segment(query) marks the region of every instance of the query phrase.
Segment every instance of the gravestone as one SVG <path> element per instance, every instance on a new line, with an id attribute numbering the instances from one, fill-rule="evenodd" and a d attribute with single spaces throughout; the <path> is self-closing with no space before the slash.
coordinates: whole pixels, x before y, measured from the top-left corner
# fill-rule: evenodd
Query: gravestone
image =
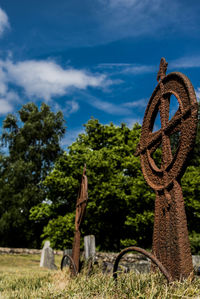
<path id="1" fill-rule="evenodd" d="M 72 256 L 72 249 L 64 249 L 63 252 L 63 257 L 66 256 Z M 70 266 L 70 260 L 66 258 L 66 259 L 63 260 L 63 267 Z"/>
<path id="2" fill-rule="evenodd" d="M 41 255 L 40 263 L 40 267 L 46 267 L 46 268 L 54 270 L 57 269 L 57 268 L 54 261 L 54 252 L 52 248 L 50 247 L 50 243 L 49 241 L 45 241 L 44 247 L 43 247 Z"/>
<path id="3" fill-rule="evenodd" d="M 113 275 L 116 280 L 117 276 L 117 270 L 120 259 L 129 251 L 137 251 L 149 257 L 154 264 L 151 269 L 154 269 L 156 264 L 169 281 L 173 280 L 187 278 L 193 275 L 193 269 L 192 258 L 187 227 L 187 222 L 181 185 L 181 178 L 185 172 L 186 166 L 195 142 L 196 132 L 198 120 L 198 105 L 194 89 L 190 81 L 184 74 L 177 72 L 173 72 L 167 75 L 166 74 L 168 64 L 164 58 L 161 58 L 159 71 L 157 77 L 158 84 L 154 90 L 146 109 L 141 130 L 141 137 L 135 155 L 140 157 L 142 171 L 145 179 L 148 184 L 156 193 L 152 254 L 141 248 L 133 246 L 125 249 L 117 256 L 113 270 Z M 173 116 L 174 117 L 170 117 L 170 108 L 174 98 L 179 107 Z M 172 144 L 174 138 L 178 138 L 178 144 L 174 151 Z M 156 162 L 156 152 L 161 155 L 160 163 Z M 156 126 L 156 119 L 160 120 L 160 130 Z"/>
<path id="4" fill-rule="evenodd" d="M 95 251 L 96 253 L 95 246 L 95 236 L 93 235 L 89 235 L 84 237 L 84 246 L 85 258 L 87 261 L 90 257 L 91 258 L 93 259 L 95 256 Z"/>
<path id="5" fill-rule="evenodd" d="M 199 274 L 200 276 L 200 255 L 193 255 L 192 258 L 194 269 L 198 276 Z"/>
<path id="6" fill-rule="evenodd" d="M 72 249 L 64 249 L 63 252 L 63 256 L 67 254 L 68 255 L 72 256 Z"/>

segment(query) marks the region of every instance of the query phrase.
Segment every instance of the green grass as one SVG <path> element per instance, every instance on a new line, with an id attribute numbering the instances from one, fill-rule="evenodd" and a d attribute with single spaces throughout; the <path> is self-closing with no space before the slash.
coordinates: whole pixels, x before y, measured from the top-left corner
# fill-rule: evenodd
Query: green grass
<path id="1" fill-rule="evenodd" d="M 36 255 L 0 255 L 0 298 L 10 298 L 37 299 L 66 298 L 87 299 L 91 298 L 100 299 L 142 298 L 149 299 L 158 298 L 162 299 L 183 298 L 200 298 L 200 278 L 196 277 L 192 280 L 188 279 L 183 282 L 175 282 L 168 285 L 165 279 L 160 273 L 154 274 L 137 274 L 131 273 L 118 275 L 118 284 L 114 282 L 111 274 L 102 274 L 100 269 L 96 268 L 91 276 L 87 276 L 85 270 L 75 278 L 71 277 L 69 271 L 63 271 L 58 270 L 54 271 L 39 267 L 40 256 Z M 59 268 L 61 257 L 56 257 L 56 263 Z"/>

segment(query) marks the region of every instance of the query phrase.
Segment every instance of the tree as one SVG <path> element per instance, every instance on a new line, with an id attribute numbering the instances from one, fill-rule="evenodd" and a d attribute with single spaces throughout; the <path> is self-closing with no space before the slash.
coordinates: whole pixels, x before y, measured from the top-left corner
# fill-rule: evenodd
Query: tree
<path id="1" fill-rule="evenodd" d="M 85 126 L 85 133 L 78 136 L 77 140 L 69 148 L 69 152 L 62 155 L 57 161 L 53 170 L 46 178 L 44 182 L 46 189 L 49 202 L 35 207 L 31 210 L 33 219 L 38 222 L 42 221 L 48 223 L 44 228 L 42 237 L 50 239 L 54 247 L 62 249 L 71 246 L 73 237 L 75 206 L 83 165 L 87 163 L 87 172 L 89 187 L 89 197 L 83 229 L 83 234 L 95 234 L 98 248 L 102 250 L 118 250 L 126 246 L 135 245 L 147 248 L 151 248 L 154 216 L 154 203 L 155 195 L 154 191 L 150 189 L 144 180 L 141 169 L 139 158 L 135 157 L 134 153 L 139 140 L 140 132 L 141 127 L 137 124 L 130 130 L 124 123 L 119 127 L 112 125 L 102 125 L 95 119 L 91 119 Z M 200 206 L 199 199 L 200 195 L 199 180 L 200 169 L 198 148 L 200 148 L 199 140 L 200 132 L 198 127 L 197 139 L 193 155 L 185 174 L 182 179 L 182 185 L 192 249 L 193 253 L 200 251 L 199 239 L 200 241 L 200 228 L 198 224 L 200 216 Z M 160 148 L 154 158 L 160 160 Z"/>
<path id="2" fill-rule="evenodd" d="M 73 234 L 73 219 L 72 215 L 75 211 L 75 205 L 84 162 L 87 164 L 88 188 L 88 193 L 89 197 L 83 230 L 83 234 L 95 234 L 98 247 L 103 250 L 118 250 L 122 247 L 135 244 L 147 247 L 151 245 L 151 239 L 153 223 L 154 197 L 154 192 L 149 188 L 145 182 L 141 171 L 139 158 L 134 156 L 134 153 L 139 140 L 140 132 L 140 127 L 137 123 L 131 130 L 124 123 L 119 127 L 112 125 L 102 125 L 95 119 L 91 119 L 85 126 L 85 133 L 80 135 L 74 143 L 69 148 L 69 152 L 62 155 L 57 161 L 53 170 L 46 178 L 44 182 L 47 192 L 47 197 L 51 204 L 47 203 L 43 207 L 43 211 L 49 210 L 46 215 L 41 212 L 41 205 L 32 209 L 32 219 L 44 221 L 45 218 L 49 219 L 49 223 L 44 229 L 43 237 L 49 237 L 54 247 L 59 248 L 66 246 L 71 246 L 71 238 Z M 63 222 L 69 229 L 62 234 Z M 58 234 L 58 238 L 54 237 Z"/>
<path id="3" fill-rule="evenodd" d="M 189 234 L 192 251 L 193 254 L 200 254 L 200 224 L 199 226 L 200 220 L 200 183 L 199 185 L 200 179 L 200 101 L 199 104 L 198 119 L 197 134 L 194 149 L 192 153 L 190 158 L 189 165 L 182 179 L 182 186 L 185 204 L 186 206 L 186 212 L 188 224 Z"/>
<path id="4" fill-rule="evenodd" d="M 1 137 L 2 147 L 7 147 L 9 154 L 1 158 L 0 165 L 1 176 L 0 181 L 0 242 L 1 246 L 18 246 L 22 247 L 27 246 L 39 246 L 39 237 L 42 228 L 40 224 L 33 224 L 29 219 L 29 212 L 32 207 L 44 201 L 46 196 L 41 184 L 52 167 L 55 160 L 63 152 L 60 146 L 60 141 L 65 132 L 64 120 L 61 112 L 55 113 L 51 111 L 49 106 L 43 103 L 39 109 L 34 103 L 28 103 L 21 108 L 18 112 L 19 118 L 12 114 L 8 114 L 3 123 L 3 132 Z"/>

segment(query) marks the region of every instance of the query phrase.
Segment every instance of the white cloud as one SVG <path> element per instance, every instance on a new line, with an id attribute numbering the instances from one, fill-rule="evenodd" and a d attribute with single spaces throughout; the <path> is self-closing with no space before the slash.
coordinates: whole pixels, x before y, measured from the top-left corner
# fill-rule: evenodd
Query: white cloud
<path id="1" fill-rule="evenodd" d="M 108 1 L 110 6 L 112 7 L 116 7 L 120 6 L 121 8 L 121 6 L 130 7 L 134 5 L 135 5 L 140 2 L 141 4 L 141 1 L 139 0 L 140 1 L 136 0 L 111 0 L 109 1 Z"/>
<path id="2" fill-rule="evenodd" d="M 14 111 L 15 104 L 21 102 L 21 101 L 18 95 L 15 91 L 10 90 L 9 92 L 7 86 L 2 84 L 3 88 L 2 90 L 0 87 L 0 115 L 3 115 L 11 112 Z"/>
<path id="3" fill-rule="evenodd" d="M 137 75 L 142 74 L 150 73 L 154 71 L 155 71 L 155 67 L 154 66 L 142 65 L 133 65 L 131 66 L 125 67 L 123 71 L 121 72 L 125 73 Z"/>
<path id="4" fill-rule="evenodd" d="M 71 145 L 74 141 L 75 142 L 78 137 L 78 135 L 83 133 L 84 131 L 84 129 L 82 128 L 77 128 L 68 130 L 67 131 L 64 138 L 62 139 L 61 143 L 63 147 L 67 147 Z"/>
<path id="5" fill-rule="evenodd" d="M 117 74 L 131 74 L 136 75 L 150 73 L 155 71 L 156 69 L 156 67 L 151 65 L 130 64 L 131 63 L 103 63 L 98 65 L 98 68 L 103 69 L 108 69 L 110 72 L 110 69 L 113 73 Z"/>
<path id="6" fill-rule="evenodd" d="M 109 70 L 109 74 L 128 74 L 137 75 L 150 73 L 155 72 L 158 70 L 158 65 L 143 65 L 139 64 L 121 63 L 102 63 L 97 66 L 97 68 L 105 70 Z M 169 60 L 169 65 L 168 69 L 181 68 L 199 68 L 200 66 L 200 56 L 186 56 L 170 61 Z"/>
<path id="7" fill-rule="evenodd" d="M 3 115 L 12 112 L 14 109 L 15 103 L 20 101 L 18 94 L 15 91 L 11 90 L 8 88 L 7 75 L 4 69 L 2 61 L 0 61 L 0 115 Z"/>
<path id="8" fill-rule="evenodd" d="M 86 92 L 81 92 L 81 96 L 80 100 L 84 100 L 84 102 L 86 102 L 91 106 L 99 110 L 111 115 L 122 115 L 126 116 L 131 115 L 134 113 L 135 109 L 146 108 L 147 102 L 148 104 L 148 99 L 144 98 L 138 100 L 132 101 L 123 102 L 118 104 L 108 101 L 102 100 Z"/>
<path id="9" fill-rule="evenodd" d="M 96 67 L 101 68 L 110 68 L 108 69 L 117 68 L 122 68 L 127 67 L 132 65 L 129 63 L 102 63 L 100 64 Z"/>
<path id="10" fill-rule="evenodd" d="M 4 31 L 10 27 L 7 14 L 0 8 L 0 37 L 3 35 Z"/>
<path id="11" fill-rule="evenodd" d="M 64 96 L 73 90 L 78 89 L 82 94 L 82 98 L 90 105 L 106 113 L 113 115 L 130 115 L 132 112 L 132 108 L 145 107 L 146 105 L 146 99 L 141 99 L 138 101 L 131 101 L 118 104 L 102 100 L 91 95 L 87 92 L 83 92 L 89 87 L 101 88 L 104 92 L 108 85 L 121 83 L 116 80 L 112 81 L 107 76 L 99 74 L 94 74 L 81 70 L 77 70 L 72 68 L 64 69 L 53 61 L 39 61 L 31 60 L 15 63 L 10 58 L 5 61 L 0 60 L 0 99 L 3 100 L 2 105 L 7 108 L 2 109 L 2 113 L 8 110 L 10 111 L 16 101 L 20 101 L 19 97 L 14 89 L 13 85 L 22 88 L 26 96 L 31 100 L 42 100 L 51 101 L 54 110 L 60 110 L 61 108 L 59 104 L 53 100 L 55 97 Z M 120 68 L 119 73 L 130 72 L 137 74 L 152 71 L 152 66 L 125 64 L 111 64 L 112 68 Z M 65 107 L 62 107 L 63 112 L 68 116 L 78 111 L 80 107 L 78 102 L 74 99 L 65 102 Z M 7 100 L 7 106 L 4 105 Z"/>
<path id="12" fill-rule="evenodd" d="M 78 111 L 80 107 L 79 106 L 78 102 L 77 102 L 74 100 L 70 101 L 68 101 L 67 100 L 66 105 L 64 109 L 64 110 L 66 113 L 68 115 L 72 114 Z"/>
<path id="13" fill-rule="evenodd" d="M 0 95 L 4 94 L 8 91 L 7 90 L 6 75 L 2 68 L 1 67 L 1 61 L 0 63 Z"/>
<path id="14" fill-rule="evenodd" d="M 196 91 L 195 89 L 196 96 L 198 101 L 200 101 L 200 87 L 197 87 Z"/>
<path id="15" fill-rule="evenodd" d="M 27 96 L 30 100 L 42 100 L 51 101 L 54 110 L 57 110 L 61 108 L 53 99 L 53 98 L 66 95 L 75 89 L 84 90 L 89 87 L 102 88 L 103 90 L 114 83 L 104 75 L 100 74 L 95 74 L 87 72 L 84 70 L 77 70 L 72 68 L 64 69 L 53 61 L 45 60 L 39 61 L 31 60 L 15 63 L 9 58 L 6 61 L 0 60 L 0 98 L 2 101 L 2 107 L 1 114 L 6 113 L 6 110 L 10 112 L 15 102 L 19 102 L 19 96 L 13 88 L 16 86 L 22 88 L 26 97 Z M 77 112 L 79 109 L 79 105 L 77 101 L 73 99 L 74 100 L 66 101 L 65 106 L 62 110 L 67 115 Z M 102 104 L 97 102 L 97 106 Z M 7 106 L 4 105 L 7 101 Z"/>
<path id="16" fill-rule="evenodd" d="M 158 0 L 117 0 L 98 0 L 100 6 L 98 11 L 97 18 L 100 24 L 102 33 L 104 31 L 104 39 L 114 40 L 122 38 L 139 36 L 143 35 L 148 36 L 157 35 L 157 37 L 165 34 L 166 32 L 171 33 L 182 31 L 182 32 L 189 31 L 189 28 L 195 28 L 197 32 L 199 26 L 197 22 L 197 16 L 193 19 L 188 10 L 192 10 L 193 13 L 195 9 L 188 9 L 189 4 L 182 3 L 186 1 L 176 0 L 177 1 L 171 0 L 166 1 Z M 179 14 L 181 10 L 183 14 Z"/>
<path id="17" fill-rule="evenodd" d="M 40 98 L 49 101 L 52 97 L 65 95 L 71 88 L 84 89 L 88 87 L 101 87 L 106 80 L 104 75 L 96 75 L 90 74 L 85 71 L 81 70 L 69 69 L 64 69 L 53 61 L 36 61 L 34 60 L 19 62 L 15 64 L 9 60 L 4 63 L 4 66 L 7 72 L 8 80 L 13 83 L 23 88 L 27 96 L 32 97 Z"/>
<path id="18" fill-rule="evenodd" d="M 138 107 L 136 108 L 140 107 L 142 108 L 147 106 L 148 100 L 149 99 L 143 98 L 145 99 L 136 100 L 138 101 L 127 102 L 123 104 L 124 107 L 133 108 Z"/>
<path id="19" fill-rule="evenodd" d="M 140 123 L 138 124 L 142 125 L 143 119 L 142 115 L 141 117 L 137 116 L 139 117 L 128 118 L 124 119 L 123 123 L 124 121 L 130 129 L 131 128 L 132 128 L 135 123 Z"/>
<path id="20" fill-rule="evenodd" d="M 0 98 L 0 115 L 3 115 L 9 113 L 13 111 L 13 107 L 7 100 L 3 99 Z"/>
<path id="21" fill-rule="evenodd" d="M 92 98 L 89 102 L 89 104 L 97 109 L 98 109 L 105 112 L 109 114 L 116 115 L 125 115 L 130 114 L 130 110 L 128 108 L 124 107 L 121 105 L 117 105 L 110 102 L 100 100 L 94 97 L 92 97 Z"/>
<path id="22" fill-rule="evenodd" d="M 178 59 L 174 60 L 170 62 L 169 67 L 170 69 L 175 68 L 195 68 L 200 67 L 200 56 L 184 56 L 186 57 L 182 57 Z"/>

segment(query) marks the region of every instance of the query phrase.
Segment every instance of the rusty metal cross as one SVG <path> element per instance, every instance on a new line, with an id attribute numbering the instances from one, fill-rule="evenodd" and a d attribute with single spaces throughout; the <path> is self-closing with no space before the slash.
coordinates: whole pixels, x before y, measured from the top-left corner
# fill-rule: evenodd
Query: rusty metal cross
<path id="1" fill-rule="evenodd" d="M 77 272 L 79 272 L 80 249 L 80 229 L 85 213 L 87 203 L 88 195 L 88 183 L 86 173 L 86 164 L 84 167 L 81 184 L 80 187 L 76 205 L 75 227 L 75 232 L 73 245 L 72 250 L 72 256 Z"/>
<path id="2" fill-rule="evenodd" d="M 88 196 L 88 185 L 86 173 L 86 166 L 85 164 L 82 177 L 82 181 L 80 186 L 78 195 L 77 199 L 76 208 L 75 227 L 75 230 L 78 231 L 80 227 L 83 220 L 83 219 L 85 212 Z"/>
<path id="3" fill-rule="evenodd" d="M 67 254 L 63 256 L 61 263 L 61 270 L 63 267 L 65 262 L 65 258 L 69 260 L 71 265 L 70 268 L 71 272 L 75 275 L 79 272 L 80 254 L 80 242 L 81 234 L 80 230 L 83 219 L 85 214 L 88 197 L 88 183 L 86 173 L 86 166 L 85 164 L 84 168 L 81 182 L 77 199 L 76 206 L 75 226 L 75 230 L 73 243 L 72 252 L 72 257 Z"/>
<path id="4" fill-rule="evenodd" d="M 177 72 L 171 73 L 166 76 L 167 64 L 164 58 L 161 58 L 160 66 L 157 78 L 158 84 L 153 93 L 150 99 L 145 112 L 141 133 L 141 137 L 135 155 L 140 155 L 141 166 L 144 177 L 149 185 L 156 192 L 152 255 L 144 249 L 133 246 L 127 248 L 120 252 L 115 261 L 113 269 L 113 277 L 117 280 L 117 271 L 120 259 L 128 252 L 136 251 L 141 253 L 151 259 L 153 269 L 157 266 L 165 276 L 169 282 L 176 279 L 183 279 L 193 274 L 192 258 L 188 236 L 187 223 L 181 186 L 180 181 L 186 167 L 186 163 L 193 147 L 196 135 L 198 106 L 193 86 L 187 77 L 181 73 Z M 180 107 L 170 121 L 169 117 L 170 103 L 171 97 L 175 97 Z M 174 154 L 172 154 L 170 137 L 174 134 L 179 134 L 179 143 Z M 160 166 L 157 166 L 154 160 L 154 153 L 161 144 L 162 156 Z M 155 132 L 153 130 L 158 111 L 160 115 L 161 128 Z"/>
<path id="5" fill-rule="evenodd" d="M 176 72 L 166 75 L 167 63 L 162 57 L 157 78 L 159 82 L 152 95 L 147 106 L 143 122 L 140 142 L 137 149 L 136 155 L 140 155 L 142 171 L 147 183 L 156 191 L 155 214 L 153 241 L 153 253 L 166 268 L 172 277 L 172 279 L 180 279 L 189 275 L 193 270 L 187 227 L 187 223 L 180 181 L 186 167 L 186 162 L 194 144 L 196 133 L 198 107 L 194 90 L 192 85 L 187 77 L 181 73 Z M 171 120 L 169 120 L 170 97 L 174 95 L 179 104 L 179 108 Z M 170 137 L 175 133 L 179 133 L 179 144 L 174 155 L 172 155 Z M 162 149 L 162 156 L 160 168 L 157 166 L 153 158 L 153 154 L 160 145 Z M 155 132 L 152 132 L 158 111 L 160 113 L 161 129 Z"/>

